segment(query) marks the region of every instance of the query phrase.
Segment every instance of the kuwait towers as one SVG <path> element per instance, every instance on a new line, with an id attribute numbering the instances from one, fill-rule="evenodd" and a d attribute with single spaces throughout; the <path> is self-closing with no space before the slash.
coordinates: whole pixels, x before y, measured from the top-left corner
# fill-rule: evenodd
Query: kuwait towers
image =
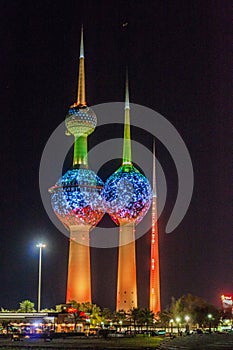
<path id="1" fill-rule="evenodd" d="M 84 47 L 83 42 L 83 30 L 81 36 L 77 101 L 69 108 L 65 122 L 68 135 L 73 135 L 74 139 L 73 167 L 62 176 L 50 190 L 52 207 L 55 213 L 64 226 L 70 231 L 70 240 L 68 269 L 67 292 L 66 301 L 75 300 L 78 302 L 91 302 L 91 280 L 90 257 L 89 234 L 90 230 L 98 224 L 105 212 L 101 193 L 104 185 L 102 181 L 92 170 L 88 169 L 87 136 L 93 132 L 97 124 L 97 119 L 93 110 L 87 106 L 85 95 Z"/>
<path id="2" fill-rule="evenodd" d="M 152 221 L 151 244 L 151 254 L 150 277 L 150 287 L 149 306 L 150 310 L 152 310 L 155 315 L 161 310 L 160 301 L 160 277 L 159 254 L 158 230 L 157 203 L 156 179 L 155 146 L 155 141 L 153 147 L 153 187 L 152 210 Z"/>
<path id="3" fill-rule="evenodd" d="M 128 78 L 126 84 L 125 112 L 124 139 L 122 166 L 108 178 L 104 187 L 103 195 L 105 202 L 106 210 L 116 224 L 120 226 L 119 235 L 118 267 L 117 284 L 116 310 L 123 310 L 127 311 L 133 307 L 138 307 L 137 298 L 136 260 L 135 243 L 135 227 L 143 218 L 147 212 L 151 204 L 152 192 L 149 182 L 146 177 L 137 170 L 133 165 L 131 157 L 130 117 L 129 93 L 128 88 Z"/>
<path id="4" fill-rule="evenodd" d="M 87 106 L 85 92 L 84 47 L 82 30 L 81 36 L 77 100 L 69 109 L 65 121 L 67 134 L 74 136 L 73 167 L 61 176 L 54 186 L 50 188 L 52 207 L 57 217 L 70 233 L 67 290 L 66 301 L 75 300 L 80 303 L 85 302 L 92 302 L 89 234 L 91 229 L 97 225 L 106 211 L 119 227 L 119 238 L 117 284 L 116 310 L 126 310 L 138 307 L 137 292 L 135 231 L 136 225 L 143 219 L 150 207 L 152 199 L 152 191 L 148 179 L 132 164 L 131 149 L 130 122 L 130 112 L 128 78 L 126 79 L 125 112 L 123 156 L 121 167 L 108 178 L 105 184 L 93 171 L 88 168 L 88 155 L 87 138 L 94 130 L 97 124 L 97 119 L 93 110 Z M 158 243 L 156 196 L 155 183 L 153 180 L 152 236 L 151 242 L 150 299 L 150 309 L 156 313 L 160 308 L 159 279 Z"/>

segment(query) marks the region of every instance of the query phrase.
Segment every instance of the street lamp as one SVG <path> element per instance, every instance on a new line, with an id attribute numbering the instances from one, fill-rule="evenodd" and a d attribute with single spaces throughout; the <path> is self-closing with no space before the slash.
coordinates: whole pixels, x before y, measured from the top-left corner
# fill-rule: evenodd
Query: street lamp
<path id="1" fill-rule="evenodd" d="M 173 335 L 173 324 L 174 320 L 172 319 L 168 322 L 170 323 L 171 331 L 171 335 Z"/>
<path id="2" fill-rule="evenodd" d="M 179 324 L 181 320 L 180 317 L 176 317 L 177 328 L 178 336 L 179 334 L 179 330 L 180 324 Z"/>
<path id="3" fill-rule="evenodd" d="M 187 314 L 184 318 L 186 322 L 186 334 L 189 334 L 189 322 L 190 318 Z"/>
<path id="4" fill-rule="evenodd" d="M 207 316 L 209 320 L 209 333 L 211 333 L 211 326 L 212 314 L 208 314 Z"/>
<path id="5" fill-rule="evenodd" d="M 42 259 L 42 249 L 46 247 L 46 245 L 42 243 L 38 243 L 36 246 L 38 249 L 39 247 L 39 267 L 38 284 L 38 312 L 40 312 L 41 304 L 41 267 L 42 263 L 41 265 Z"/>

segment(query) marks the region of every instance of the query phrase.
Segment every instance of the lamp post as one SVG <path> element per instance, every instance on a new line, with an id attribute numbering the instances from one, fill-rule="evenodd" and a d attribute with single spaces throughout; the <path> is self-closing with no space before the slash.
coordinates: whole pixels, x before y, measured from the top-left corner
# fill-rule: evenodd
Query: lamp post
<path id="1" fill-rule="evenodd" d="M 180 321 L 181 321 L 180 317 L 177 317 L 176 319 L 177 327 L 177 332 L 179 336 L 180 330 Z"/>
<path id="2" fill-rule="evenodd" d="M 171 331 L 171 335 L 173 335 L 173 324 L 174 320 L 172 319 L 168 322 L 170 323 Z"/>
<path id="3" fill-rule="evenodd" d="M 38 248 L 39 248 L 39 266 L 38 283 L 38 312 L 40 312 L 41 304 L 41 273 L 42 253 L 42 249 L 46 247 L 46 245 L 42 243 L 40 243 L 35 246 Z"/>
<path id="4" fill-rule="evenodd" d="M 209 324 L 209 333 L 211 333 L 211 326 L 212 314 L 208 314 Z"/>
<path id="5" fill-rule="evenodd" d="M 186 334 L 189 334 L 189 322 L 190 318 L 187 314 L 184 318 L 186 322 Z"/>

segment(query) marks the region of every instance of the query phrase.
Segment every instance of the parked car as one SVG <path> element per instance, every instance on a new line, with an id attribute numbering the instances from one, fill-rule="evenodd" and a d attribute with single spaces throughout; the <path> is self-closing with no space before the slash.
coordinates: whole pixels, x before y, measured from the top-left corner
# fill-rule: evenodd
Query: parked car
<path id="1" fill-rule="evenodd" d="M 165 336 L 166 335 L 166 331 L 162 329 L 160 330 L 152 331 L 151 334 L 153 336 Z"/>

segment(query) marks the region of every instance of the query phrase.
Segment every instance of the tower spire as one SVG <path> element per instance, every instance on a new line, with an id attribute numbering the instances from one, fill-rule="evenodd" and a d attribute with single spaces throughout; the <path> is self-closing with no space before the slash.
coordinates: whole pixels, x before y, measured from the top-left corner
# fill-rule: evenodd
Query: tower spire
<path id="1" fill-rule="evenodd" d="M 126 78 L 125 97 L 125 111 L 124 130 L 124 136 L 123 155 L 123 165 L 130 165 L 132 164 L 131 157 L 131 144 L 130 125 L 130 113 L 129 94 L 129 89 L 128 74 L 128 70 L 126 70 Z"/>
<path id="2" fill-rule="evenodd" d="M 152 184 L 153 188 L 153 196 L 156 197 L 157 197 L 156 182 L 156 157 L 155 152 L 156 154 L 155 149 L 155 140 L 153 140 L 153 180 Z"/>
<path id="3" fill-rule="evenodd" d="M 81 32 L 80 53 L 79 60 L 79 68 L 78 83 L 77 100 L 76 104 L 79 106 L 84 107 L 86 106 L 85 85 L 85 76 L 84 57 L 84 48 L 83 31 L 83 27 L 82 25 Z"/>

